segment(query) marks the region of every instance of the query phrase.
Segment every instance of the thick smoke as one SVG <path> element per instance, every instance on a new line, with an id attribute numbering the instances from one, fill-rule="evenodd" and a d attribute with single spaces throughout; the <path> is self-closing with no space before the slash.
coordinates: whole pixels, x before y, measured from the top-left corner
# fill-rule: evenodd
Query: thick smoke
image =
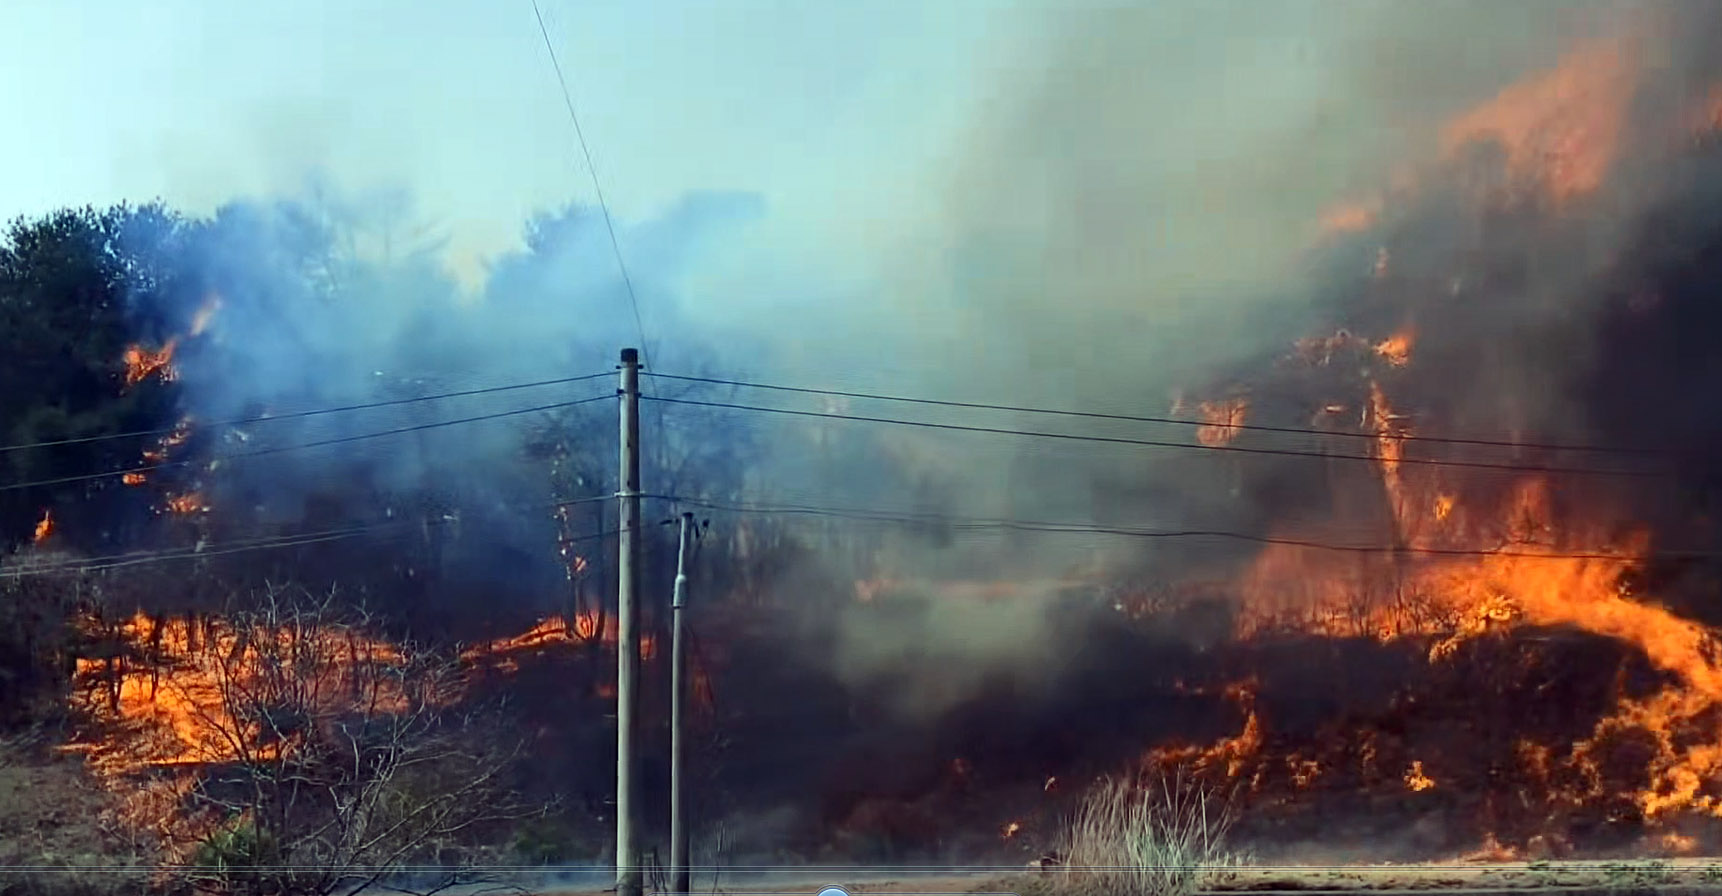
<path id="1" fill-rule="evenodd" d="M 1289 374 L 1273 364 L 1300 338 L 1350 330 L 1367 342 L 1413 327 L 1412 366 L 1392 376 L 1393 398 L 1434 434 L 1679 447 L 1690 490 L 1563 484 L 1560 500 L 1658 524 L 1659 536 L 1714 513 L 1715 319 L 1706 291 L 1717 261 L 1715 153 L 1671 165 L 1683 137 L 1666 130 L 1716 83 L 1708 7 L 1540 3 L 1350 4 L 1242 1 L 1067 10 L 1019 23 L 1026 37 L 1001 43 L 958 139 L 914 183 L 926 200 L 872 239 L 833 249 L 854 256 L 841 277 L 762 239 L 776 212 L 751 195 L 696 194 L 655 220 L 616 222 L 641 317 L 637 323 L 599 212 L 576 207 L 531 221 L 522 249 L 494 260 L 475 294 L 444 271 L 434 228 L 414 228 L 409 204 L 336 198 L 237 202 L 221 210 L 206 262 L 221 306 L 207 335 L 186 341 L 178 360 L 189 411 L 206 421 L 606 371 L 600 380 L 375 411 L 264 423 L 221 434 L 229 451 L 295 445 L 611 393 L 616 348 L 641 341 L 656 370 L 975 401 L 1188 418 L 1192 402 L 1252 384 L 1251 422 L 1307 428 L 1314 401 L 1361 402 L 1356 368 Z M 774 619 L 770 649 L 730 658 L 756 713 L 736 721 L 750 799 L 800 804 L 827 748 L 863 747 L 828 771 L 851 798 L 930 793 L 952 757 L 985 754 L 1025 780 L 1090 761 L 1096 769 L 1213 722 L 1165 695 L 1167 680 L 1204 665 L 1203 642 L 1230 636 L 1232 619 L 1185 616 L 1165 638 L 1126 629 L 1105 586 L 1238 581 L 1257 549 L 1235 543 L 979 530 L 935 521 L 914 527 L 798 515 L 772 519 L 807 548 L 780 564 L 768 539 L 740 560 L 765 570 L 723 595 L 801 611 Z M 1379 545 L 1394 529 L 1373 463 L 1325 473 L 1304 460 L 1070 442 L 647 405 L 649 491 L 938 515 L 1277 534 Z M 565 593 L 553 525 L 534 503 L 613 489 L 614 405 L 604 400 L 569 410 L 562 422 L 591 460 L 553 484 L 521 439 L 540 414 L 292 451 L 231 465 L 211 489 L 217 504 L 292 531 L 445 512 L 460 517 L 444 562 L 477 612 Z M 1632 34 L 1631 95 L 1602 186 L 1562 208 L 1490 201 L 1511 179 L 1511 153 L 1487 143 L 1449 152 L 1442 126 L 1597 36 Z M 701 388 L 647 379 L 654 394 L 954 423 L 1191 443 L 1190 429 Z M 1294 649 L 1280 658 L 1282 703 L 1331 719 L 1342 701 Z M 1294 435 L 1247 434 L 1254 447 L 1320 451 L 1336 444 Z M 1473 460 L 1590 465 L 1596 457 L 1473 452 Z M 1347 201 L 1370 208 L 1369 222 L 1334 233 L 1323 218 Z M 713 512 L 715 532 L 758 534 L 760 517 Z M 1476 474 L 1464 483 L 1487 494 L 1509 477 Z M 836 799 L 829 822 L 855 807 Z"/>
<path id="2" fill-rule="evenodd" d="M 684 280 L 716 252 L 726 231 L 743 230 L 760 211 L 755 196 L 695 193 L 654 220 L 620 224 L 618 235 L 629 260 L 633 299 L 615 261 L 604 220 L 596 209 L 573 207 L 549 211 L 526 224 L 522 248 L 493 260 L 481 290 L 464 290 L 443 267 L 438 229 L 414 219 L 410 202 L 396 195 L 384 201 L 320 191 L 282 199 L 242 200 L 219 208 L 194 244 L 209 290 L 180 309 L 139 309 L 151 316 L 184 322 L 176 360 L 185 412 L 195 424 L 283 414 L 246 426 L 200 428 L 215 456 L 240 455 L 197 483 L 220 512 L 210 517 L 225 537 L 338 529 L 355 525 L 430 525 L 448 603 L 489 593 L 520 612 L 556 608 L 566 591 L 548 502 L 613 492 L 616 351 L 647 336 L 648 360 L 667 352 L 688 370 L 705 370 L 713 353 L 699 333 L 682 323 L 691 297 Z M 589 375 L 592 380 L 299 417 L 297 411 L 399 401 L 423 396 Z M 659 488 L 667 488 L 662 463 L 672 449 L 694 466 L 705 461 L 686 445 L 665 445 L 647 458 Z M 422 577 L 426 560 L 386 548 L 373 556 L 400 565 L 407 578 Z M 541 446 L 562 440 L 571 459 L 554 470 L 549 456 L 528 456 L 535 439 Z M 571 536 L 600 532 L 603 517 L 581 515 Z M 747 440 L 701 420 L 716 441 L 742 446 Z M 205 328 L 188 333 L 201 314 Z"/>
<path id="3" fill-rule="evenodd" d="M 1593 281 L 1639 219 L 1652 190 L 1612 198 L 1557 241 L 1532 228 L 1478 227 L 1478 202 L 1455 181 L 1441 126 L 1517 80 L 1554 66 L 1581 41 L 1623 33 L 1642 35 L 1640 97 L 1675 91 L 1695 55 L 1675 42 L 1702 16 L 1684 8 L 1559 3 L 1441 4 L 1212 3 L 1078 9 L 1047 17 L 1033 39 L 1001 48 L 997 76 L 949 159 L 924 177 L 938 213 L 913 222 L 879 278 L 896 332 L 872 334 L 903 359 L 889 368 L 904 390 L 939 397 L 1165 416 L 1180 390 L 1222 387 L 1290 350 L 1293 340 L 1365 323 L 1378 340 L 1407 324 L 1406 310 L 1425 312 L 1428 336 L 1417 361 L 1432 388 L 1447 385 L 1448 397 L 1428 396 L 1450 431 L 1589 438 L 1583 399 L 1557 387 L 1592 356 L 1589 333 L 1602 309 Z M 923 508 L 964 515 L 1264 532 L 1277 521 L 1326 512 L 1298 488 L 1311 474 L 1308 462 L 963 434 L 892 433 L 905 467 L 933 472 L 943 488 L 917 490 Z M 954 541 L 919 540 L 894 557 L 901 573 L 939 578 L 1070 578 L 1124 563 L 1146 584 L 1202 573 L 1229 576 L 1254 552 L 1183 541 L 1154 545 L 1077 534 L 1008 539 L 971 534 Z M 1038 689 L 1075 644 L 1048 644 L 1049 617 L 1089 605 L 1042 592 L 1018 614 L 949 608 L 915 617 L 915 640 L 952 646 L 984 630 L 957 665 Z M 844 627 L 844 665 L 860 680 L 891 680 L 902 668 L 902 626 L 859 612 Z M 1531 279 L 1484 284 L 1475 303 L 1455 305 L 1437 287 L 1482 249 L 1510 255 L 1515 243 L 1538 265 Z M 1425 188 L 1407 207 L 1389 208 L 1362 234 L 1324 234 L 1323 216 L 1339 202 L 1372 195 L 1411 176 Z M 964 423 L 1190 442 L 1189 429 L 975 414 Z M 1407 259 L 1388 314 L 1367 310 L 1368 272 L 1389 242 Z M 1376 528 L 1329 533 L 1357 543 L 1390 538 L 1385 517 Z M 1307 427 L 1307 393 L 1280 418 L 1255 421 Z M 1257 446 L 1321 451 L 1312 440 L 1287 436 Z M 830 380 L 893 380 L 887 374 L 842 372 Z"/>
<path id="4" fill-rule="evenodd" d="M 535 221 L 523 251 L 496 260 L 476 299 L 461 292 L 395 215 L 359 228 L 352 213 L 306 203 L 236 204 L 222 212 L 230 242 L 213 253 L 223 305 L 209 345 L 189 349 L 181 364 L 193 411 L 207 419 L 539 379 L 603 369 L 644 329 L 649 360 L 665 371 L 727 373 L 798 384 L 1124 413 L 1167 414 L 1179 389 L 1208 387 L 1288 348 L 1292 340 L 1359 319 L 1360 283 L 1388 237 L 1419 247 L 1435 268 L 1481 239 L 1458 198 L 1437 190 L 1365 234 L 1334 239 L 1320 225 L 1329 208 L 1442 162 L 1441 123 L 1529 73 L 1552 66 L 1577 40 L 1647 23 L 1649 98 L 1691 92 L 1702 18 L 1682 8 L 1560 3 L 1335 4 L 1312 2 L 1108 6 L 1023 15 L 1018 39 L 1001 41 L 959 138 L 914 183 L 931 200 L 891 228 L 897 238 L 854 245 L 866 277 L 822 280 L 803 263 L 742 239 L 748 222 L 773 215 L 753 197 L 696 195 L 655 222 L 618 222 L 642 318 L 637 327 L 600 218 L 588 210 Z M 1286 509 L 1287 495 L 1240 482 L 1239 460 L 1181 452 L 875 426 L 712 414 L 684 445 L 745 441 L 748 485 L 755 500 L 1151 527 L 1259 528 Z M 907 616 L 850 611 L 824 621 L 836 639 L 827 658 L 849 682 L 895 691 L 906 709 L 940 711 L 963 698 L 960 683 L 931 694 L 888 684 L 942 656 L 954 683 L 1007 680 L 1045 690 L 1080 629 L 1052 624 L 1057 615 L 1084 606 L 1069 587 L 1120 563 L 1165 582 L 1212 558 L 1186 543 L 1154 548 L 1103 536 L 981 534 L 935 526 L 864 539 L 849 525 L 822 541 L 816 547 L 858 540 L 873 549 L 861 564 L 817 557 L 822 573 L 902 577 Z M 1578 377 L 1597 356 L 1588 344 L 1567 355 L 1602 309 L 1586 286 L 1643 210 L 1627 201 L 1539 260 L 1541 274 L 1499 307 L 1431 329 L 1428 367 L 1475 374 L 1446 419 L 1454 428 L 1497 433 L 1505 424 L 1561 438 L 1589 436 L 1582 396 L 1539 399 L 1503 424 L 1501 390 L 1530 402 L 1555 361 Z M 337 462 L 358 465 L 384 491 L 434 480 L 496 504 L 484 554 L 551 556 L 543 523 L 501 509 L 537 486 L 514 427 L 481 424 L 274 458 L 245 488 L 277 517 L 296 518 Z M 602 381 L 355 416 L 267 424 L 269 445 L 311 441 L 604 393 Z M 836 407 L 854 413 L 1188 442 L 1188 429 L 936 412 L 855 401 Z M 1559 321 L 1576 335 L 1480 368 L 1466 348 L 1473 337 Z M 1007 610 L 961 595 L 962 581 L 1024 581 L 1023 598 Z M 348 263 L 301 270 L 303 243 L 353 244 Z M 710 282 L 757 293 L 742 314 Z M 591 406 L 594 431 L 609 433 L 609 404 Z M 744 402 L 818 407 L 748 392 Z M 1364 315 L 1384 336 L 1404 320 Z M 490 562 L 476 568 L 499 576 L 512 565 Z"/>

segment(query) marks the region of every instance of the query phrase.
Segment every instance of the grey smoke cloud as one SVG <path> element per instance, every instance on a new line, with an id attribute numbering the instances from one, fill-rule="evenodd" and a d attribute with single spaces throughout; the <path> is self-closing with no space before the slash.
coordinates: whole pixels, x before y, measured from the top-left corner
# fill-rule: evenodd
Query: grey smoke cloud
<path id="1" fill-rule="evenodd" d="M 1038 39 L 1012 44 L 986 100 L 974 108 L 946 162 L 923 177 L 936 200 L 886 262 L 872 335 L 903 357 L 891 371 L 922 395 L 1163 416 L 1179 387 L 1203 387 L 1245 363 L 1277 355 L 1335 318 L 1349 292 L 1334 280 L 1335 266 L 1353 283 L 1375 261 L 1374 247 L 1323 244 L 1321 215 L 1339 202 L 1379 190 L 1404 170 L 1438 162 L 1442 124 L 1518 79 L 1554 65 L 1578 40 L 1637 27 L 1645 37 L 1652 85 L 1696 55 L 1679 47 L 1708 15 L 1695 7 L 1580 3 L 1221 3 L 1070 7 L 1044 16 Z M 946 467 L 941 508 L 957 514 L 1086 520 L 1098 514 L 1138 526 L 1251 528 L 1270 510 L 1234 493 L 1237 459 L 1164 451 L 988 437 L 984 454 L 965 435 L 892 434 L 909 467 Z M 844 669 L 859 682 L 886 676 L 903 661 L 887 644 L 941 643 L 965 668 L 1031 685 L 1079 644 L 1046 625 L 1058 603 L 1023 601 L 1011 613 L 968 616 L 958 604 L 916 616 L 913 631 L 895 632 L 858 619 L 845 626 Z M 1021 542 L 976 536 L 952 545 L 923 542 L 896 555 L 899 566 L 935 578 L 987 575 L 1000 580 L 1091 568 L 1097 554 L 1152 581 L 1180 575 L 1179 548 L 1155 549 L 1120 539 L 1062 537 Z M 1471 401 L 1452 401 L 1456 426 L 1490 431 L 1514 424 L 1583 420 L 1569 401 L 1534 396 L 1550 362 L 1580 367 L 1587 352 L 1569 344 L 1570 356 L 1459 360 L 1460 383 L 1484 389 Z M 1638 205 L 1628 202 L 1595 222 L 1585 254 L 1540 271 L 1521 298 L 1503 297 L 1497 328 L 1543 320 L 1550 301 L 1585 315 L 1596 309 L 1586 280 L 1634 220 Z M 1189 430 L 993 415 L 976 423 L 1173 440 L 1189 439 Z M 1468 232 L 1447 230 L 1423 247 L 1437 265 L 1465 249 Z M 957 698 L 930 693 L 903 694 L 900 703 L 916 712 Z M 1460 322 L 1441 337 L 1457 351 L 1467 338 Z M 1298 480 L 1310 469 L 1287 464 L 1283 475 Z"/>
<path id="2" fill-rule="evenodd" d="M 1236 2 L 1017 9 L 950 141 L 905 179 L 919 201 L 891 209 L 854 244 L 822 248 L 850 256 L 840 275 L 795 254 L 806 242 L 772 242 L 773 210 L 755 195 L 693 195 L 654 221 L 618 221 L 646 331 L 661 369 L 683 372 L 703 367 L 777 382 L 1128 413 L 1166 414 L 1172 393 L 1284 346 L 1322 318 L 1333 300 L 1325 256 L 1314 252 L 1322 211 L 1433 155 L 1440 121 L 1554 59 L 1573 37 L 1616 25 L 1620 7 L 1598 4 Z M 357 292 L 364 300 L 332 305 L 300 287 L 306 272 L 249 270 L 221 313 L 222 358 L 185 359 L 186 383 L 203 414 L 229 417 L 250 403 L 303 406 L 371 398 L 380 372 L 406 371 L 456 388 L 603 367 L 638 336 L 601 220 L 591 215 L 538 237 L 542 253 L 494 259 L 477 302 L 459 295 L 427 262 Z M 805 422 L 740 417 L 738 424 L 776 447 L 747 471 L 764 499 L 1036 519 L 1090 519 L 1123 483 L 1156 496 L 1132 505 L 1126 523 L 1166 527 L 1238 512 L 1224 463 L 1165 452 L 832 423 L 823 449 Z M 838 625 L 840 671 L 863 684 L 898 666 L 902 643 L 955 644 L 963 668 L 1035 680 L 1071 646 L 1046 633 L 1057 602 L 1041 595 L 999 614 L 962 603 L 931 607 L 907 629 L 880 628 L 851 613 Z M 938 539 L 913 531 L 891 541 L 892 572 L 930 578 L 1053 578 L 1094 567 L 1097 555 L 1134 561 L 1141 547 L 1100 537 Z M 510 429 L 427 435 L 383 470 L 389 483 L 408 484 L 441 464 L 471 469 L 514 451 Z M 265 215 L 246 257 L 271 257 L 270 243 L 295 238 L 287 222 Z M 1085 422 L 1064 429 L 1180 440 L 1189 432 Z M 842 410 L 933 420 L 953 415 L 852 402 Z M 964 417 L 989 426 L 1046 427 L 1047 420 L 1004 415 Z M 296 470 L 276 467 L 276 485 L 319 476 L 317 461 Z M 307 439 L 342 434 L 344 423 L 301 427 Z M 495 402 L 467 402 L 455 413 L 489 409 Z M 946 706 L 961 686 L 931 702 Z"/>

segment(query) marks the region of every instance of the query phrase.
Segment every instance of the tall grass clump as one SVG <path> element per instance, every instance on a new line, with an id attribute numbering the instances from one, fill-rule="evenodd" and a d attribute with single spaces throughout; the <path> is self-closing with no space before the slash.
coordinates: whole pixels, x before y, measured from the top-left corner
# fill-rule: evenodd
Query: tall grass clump
<path id="1" fill-rule="evenodd" d="M 1124 896 L 1192 896 L 1215 876 L 1242 864 L 1242 857 L 1227 846 L 1226 837 L 1235 819 L 1230 802 L 1181 773 L 1173 777 L 1103 779 L 1081 800 L 1065 830 L 1062 846 L 1064 888 L 1086 894 L 1120 894 Z"/>

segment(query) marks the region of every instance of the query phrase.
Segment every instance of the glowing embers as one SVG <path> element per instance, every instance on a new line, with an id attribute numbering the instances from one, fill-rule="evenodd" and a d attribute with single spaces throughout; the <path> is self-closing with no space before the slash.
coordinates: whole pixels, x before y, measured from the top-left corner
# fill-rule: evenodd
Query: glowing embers
<path id="1" fill-rule="evenodd" d="M 204 500 L 201 494 L 195 491 L 169 496 L 164 505 L 164 510 L 168 513 L 181 516 L 207 513 L 211 508 Z"/>
<path id="2" fill-rule="evenodd" d="M 54 533 L 55 525 L 51 510 L 44 510 L 42 515 L 34 527 L 33 538 L 33 543 L 38 545 L 43 543 Z"/>
<path id="3" fill-rule="evenodd" d="M 126 471 L 121 477 L 122 484 L 133 487 L 141 486 L 149 480 L 148 473 L 155 468 L 168 464 L 174 450 L 184 445 L 191 438 L 193 422 L 189 416 L 181 418 L 172 430 L 160 436 L 153 445 L 142 453 L 142 469 Z"/>

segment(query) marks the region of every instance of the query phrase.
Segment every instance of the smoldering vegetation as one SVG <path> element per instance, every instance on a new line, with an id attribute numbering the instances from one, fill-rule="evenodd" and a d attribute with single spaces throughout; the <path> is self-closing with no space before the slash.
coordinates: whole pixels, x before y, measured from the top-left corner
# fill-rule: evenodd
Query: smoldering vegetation
<path id="1" fill-rule="evenodd" d="M 601 503 L 549 506 L 614 490 L 614 351 L 644 336 L 650 371 L 1137 415 L 1199 417 L 1202 402 L 1247 398 L 1247 423 L 1327 433 L 1227 432 L 1225 446 L 1326 457 L 1203 451 L 1192 427 L 800 398 L 648 376 L 648 395 L 1176 443 L 1184 449 L 965 433 L 647 402 L 646 491 L 710 501 L 695 576 L 706 698 L 700 720 L 701 812 L 728 830 L 731 862 L 1020 859 L 1048 840 L 1068 793 L 1155 750 L 1231 782 L 1258 812 L 1240 830 L 1273 843 L 1322 812 L 1370 821 L 1358 840 L 1400 858 L 1450 854 L 1489 834 L 1521 844 L 1549 832 L 1599 848 L 1636 849 L 1648 819 L 1626 794 L 1645 786 L 1643 767 L 1604 768 L 1587 803 L 1557 800 L 1596 782 L 1496 774 L 1521 745 L 1571 744 L 1591 734 L 1619 697 L 1646 698 L 1670 677 L 1636 646 L 1590 634 L 1526 629 L 1465 642 L 1444 666 L 1429 662 L 1430 642 L 1318 631 L 1240 639 L 1243 583 L 1262 546 L 1231 539 L 1008 530 L 975 522 L 1001 518 L 1408 547 L 1379 466 L 1369 390 L 1382 386 L 1415 433 L 1521 443 L 1412 446 L 1412 459 L 1672 471 L 1661 479 L 1557 476 L 1554 528 L 1651 529 L 1653 548 L 1714 552 L 1716 366 L 1709 360 L 1718 155 L 1712 130 L 1678 124 L 1715 82 L 1708 7 L 1450 3 L 1441 7 L 1221 4 L 1148 10 L 1085 9 L 1055 22 L 1022 56 L 941 172 L 936 215 L 906 223 L 912 250 L 880 249 L 874 306 L 808 308 L 806 319 L 692 324 L 724 300 L 688 285 L 762 209 L 750 196 L 706 195 L 622 232 L 635 297 L 617 275 L 600 218 L 579 207 L 538 218 L 473 296 L 439 270 L 433 233 L 323 201 L 235 202 L 209 219 L 160 225 L 164 275 L 124 290 L 130 339 L 153 349 L 174 342 L 175 382 L 145 382 L 163 402 L 154 426 L 189 416 L 191 434 L 120 524 L 92 496 L 126 494 L 120 484 L 36 493 L 8 509 L 9 538 L 25 540 L 44 505 L 59 511 L 61 546 L 90 553 L 392 524 L 398 531 L 207 565 L 191 584 L 142 573 L 111 590 L 150 611 L 215 610 L 241 584 L 284 578 L 339 585 L 386 614 L 396 630 L 469 643 L 513 634 L 547 614 L 610 610 L 614 517 Z M 539 734 L 532 768 L 574 806 L 557 837 L 601 856 L 609 755 L 602 633 L 577 648 L 522 657 L 492 680 Z M 1505 139 L 1446 148 L 1444 124 L 1562 61 L 1574 45 L 1624 32 L 1636 42 L 1619 71 L 1531 113 L 1562 138 L 1603 142 L 1600 182 L 1556 202 Z M 1641 585 L 1684 615 L 1715 624 L 1713 560 L 1647 563 Z M 221 421 L 589 374 L 592 381 L 229 426 Z M 817 370 L 788 362 L 793 341 L 868 341 L 877 370 Z M 1515 471 L 1462 469 L 1436 483 L 1464 507 L 1495 508 L 1514 487 Z M 1353 226 L 1322 228 L 1335 199 L 1398 183 Z M 668 595 L 670 529 L 652 526 L 645 589 Z M 648 723 L 647 804 L 663 804 L 661 716 Z M 1532 442 L 1654 447 L 1654 458 L 1532 447 Z M 589 398 L 606 400 L 454 426 L 432 424 Z M 15 442 L 84 434 L 46 425 L 13 429 Z M 161 513 L 163 498 L 188 492 L 208 511 Z M 1433 797 L 1406 783 L 1412 762 L 1427 762 Z M 834 507 L 882 510 L 917 520 L 868 521 Z M 1411 332 L 1406 365 L 1376 347 Z"/>

